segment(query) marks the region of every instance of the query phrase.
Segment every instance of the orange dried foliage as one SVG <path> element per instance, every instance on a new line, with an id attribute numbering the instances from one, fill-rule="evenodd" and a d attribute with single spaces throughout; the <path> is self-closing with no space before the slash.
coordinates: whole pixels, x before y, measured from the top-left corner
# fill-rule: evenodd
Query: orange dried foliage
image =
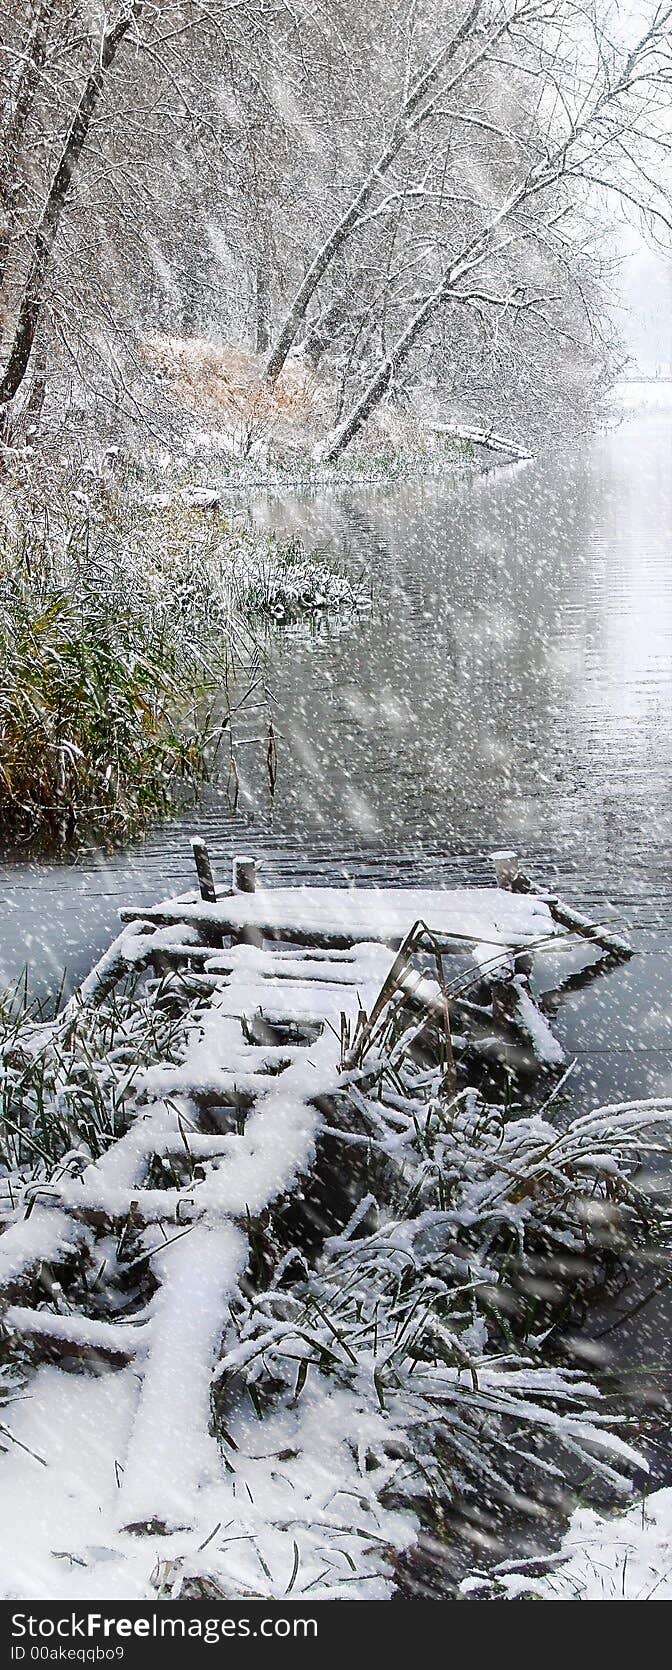
<path id="1" fill-rule="evenodd" d="M 145 339 L 143 357 L 157 375 L 169 382 L 177 398 L 193 410 L 212 413 L 232 423 L 270 428 L 280 422 L 305 423 L 316 413 L 318 400 L 317 381 L 309 369 L 295 363 L 286 366 L 272 389 L 266 384 L 261 367 L 254 355 L 242 349 L 215 345 L 206 338 L 170 337 L 156 334 Z"/>

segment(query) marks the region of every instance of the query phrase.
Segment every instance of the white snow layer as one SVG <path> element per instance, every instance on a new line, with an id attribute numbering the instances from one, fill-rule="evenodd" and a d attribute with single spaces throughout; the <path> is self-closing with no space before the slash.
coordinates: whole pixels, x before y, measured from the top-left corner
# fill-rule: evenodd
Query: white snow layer
<path id="1" fill-rule="evenodd" d="M 672 1600 L 672 1488 L 654 1492 L 623 1513 L 607 1519 L 588 1507 L 576 1510 L 551 1569 L 540 1576 L 530 1574 L 538 1569 L 538 1562 L 530 1561 L 527 1573 L 523 1562 L 514 1573 L 499 1572 L 496 1579 L 508 1599 L 526 1596 L 549 1600 Z M 466 1594 L 478 1595 L 479 1579 L 469 1579 L 462 1587 Z"/>
<path id="2" fill-rule="evenodd" d="M 310 935 L 350 938 L 354 941 L 391 942 L 402 940 L 415 921 L 422 920 L 433 932 L 460 940 L 502 945 L 525 944 L 558 933 L 546 903 L 534 895 L 517 894 L 494 888 L 420 889 L 362 889 L 294 887 L 225 895 L 208 905 L 190 895 L 183 899 L 170 899 L 146 912 L 148 919 L 165 925 L 206 921 L 226 932 L 248 926 L 278 932 L 285 928 Z"/>

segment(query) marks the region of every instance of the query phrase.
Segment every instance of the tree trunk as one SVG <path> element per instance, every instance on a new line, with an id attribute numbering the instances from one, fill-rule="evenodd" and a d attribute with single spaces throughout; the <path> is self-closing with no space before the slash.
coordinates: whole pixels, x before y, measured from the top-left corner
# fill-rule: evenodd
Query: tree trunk
<path id="1" fill-rule="evenodd" d="M 70 188 L 104 84 L 105 75 L 133 21 L 140 16 L 146 0 L 133 0 L 126 15 L 103 36 L 99 57 L 89 75 L 68 131 L 57 167 L 52 179 L 44 206 L 34 234 L 31 260 L 17 316 L 12 340 L 4 372 L 0 380 L 0 405 L 9 403 L 15 396 L 25 377 L 44 304 L 44 287 L 53 249 Z"/>
<path id="2" fill-rule="evenodd" d="M 323 356 L 347 319 L 348 313 L 347 304 L 343 296 L 339 296 L 332 303 L 310 326 L 301 345 L 301 354 L 312 370 L 316 371 Z"/>
<path id="3" fill-rule="evenodd" d="M 320 455 L 324 463 L 335 462 L 370 416 L 389 386 L 393 373 L 406 357 L 427 322 L 443 298 L 443 285 L 431 295 L 414 316 L 387 356 L 381 360 L 371 380 L 351 412 L 333 433 Z"/>
<path id="4" fill-rule="evenodd" d="M 48 357 L 46 337 L 42 334 L 34 349 L 33 356 L 33 376 L 29 396 L 22 414 L 21 425 L 26 441 L 32 443 L 39 430 L 46 393 Z"/>
<path id="5" fill-rule="evenodd" d="M 510 455 L 515 461 L 528 461 L 534 456 L 528 449 L 520 445 L 520 443 L 499 435 L 490 430 L 481 430 L 454 425 L 438 423 L 431 423 L 427 426 L 434 433 L 453 439 L 469 442 L 495 452 L 500 452 Z"/>
<path id="6" fill-rule="evenodd" d="M 436 57 L 425 73 L 415 83 L 403 104 L 390 141 L 371 169 L 352 201 L 314 258 L 303 279 L 266 364 L 266 378 L 271 385 L 275 382 L 293 345 L 311 299 L 321 279 L 332 261 L 356 227 L 360 217 L 368 206 L 381 180 L 388 172 L 407 139 L 424 119 L 438 96 L 436 84 L 445 68 L 468 36 L 483 4 L 483 0 L 474 0 L 467 15 L 451 40 Z M 478 61 L 485 53 L 483 48 L 478 55 Z"/>
<path id="7" fill-rule="evenodd" d="M 428 322 L 440 306 L 454 298 L 464 302 L 468 296 L 460 287 L 463 280 L 480 267 L 492 250 L 501 228 L 524 202 L 559 178 L 571 141 L 566 141 L 555 153 L 534 167 L 517 188 L 509 193 L 497 212 L 457 259 L 440 283 L 421 305 L 389 353 L 381 360 L 364 392 L 344 421 L 337 427 L 320 453 L 321 462 L 332 463 L 336 461 L 369 417 L 388 387 L 394 372 L 404 361 Z"/>
<path id="8" fill-rule="evenodd" d="M 0 292 L 4 286 L 17 211 L 23 191 L 23 184 L 19 171 L 23 143 L 42 69 L 45 63 L 53 0 L 38 0 L 33 9 L 32 27 L 25 47 L 21 70 L 13 94 L 12 102 L 2 126 L 0 142 L 2 154 L 0 161 L 0 211 L 3 217 L 0 232 Z"/>

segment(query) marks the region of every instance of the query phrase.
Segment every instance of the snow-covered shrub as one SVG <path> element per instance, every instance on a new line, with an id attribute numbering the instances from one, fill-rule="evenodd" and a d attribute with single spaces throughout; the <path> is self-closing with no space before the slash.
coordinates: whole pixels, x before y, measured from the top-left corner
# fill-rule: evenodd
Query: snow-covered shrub
<path id="1" fill-rule="evenodd" d="M 593 1141 L 580 1131 L 560 1137 L 540 1119 L 515 1120 L 507 1133 L 498 1117 L 470 1100 L 440 1120 L 434 1108 L 403 1148 L 409 1188 L 401 1210 L 382 1209 L 380 1225 L 371 1233 L 353 1232 L 328 1244 L 319 1268 L 260 1293 L 243 1305 L 238 1338 L 220 1367 L 220 1377 L 244 1365 L 251 1387 L 283 1384 L 286 1398 L 299 1398 L 308 1378 L 351 1389 L 362 1412 L 381 1411 L 379 1464 L 386 1494 L 405 1499 L 428 1494 L 438 1502 L 487 1491 L 502 1496 L 526 1466 L 529 1484 L 535 1473 L 562 1479 L 561 1452 L 580 1453 L 589 1469 L 621 1488 L 623 1462 L 636 1459 L 599 1408 L 600 1393 L 584 1376 L 546 1363 L 543 1336 L 531 1330 L 532 1312 L 549 1305 L 548 1288 L 558 1285 L 558 1256 L 564 1267 L 563 1295 L 567 1288 L 567 1262 L 580 1253 L 585 1284 L 587 1256 L 595 1281 L 604 1224 L 612 1225 L 611 1190 L 600 1186 L 601 1159 L 610 1136 L 608 1119 L 594 1122 Z M 512 1279 L 511 1259 L 538 1278 L 539 1304 L 533 1308 Z M 628 1187 L 626 1174 L 617 1161 L 610 1173 Z M 398 1458 L 390 1477 L 389 1454 Z M 374 1202 L 363 1201 L 369 1216 Z"/>
<path id="2" fill-rule="evenodd" d="M 236 561 L 233 572 L 233 593 L 237 607 L 244 613 L 268 619 L 280 625 L 329 613 L 347 617 L 369 604 L 370 594 L 362 582 L 354 582 L 347 573 L 336 568 L 331 560 L 317 552 L 308 552 L 300 539 L 296 538 L 281 544 L 258 540 Z"/>
<path id="3" fill-rule="evenodd" d="M 607 1410 L 599 1384 L 555 1359 L 555 1328 L 576 1297 L 593 1293 L 609 1267 L 650 1234 L 656 1213 L 633 1179 L 640 1157 L 658 1146 L 656 1132 L 669 1131 L 672 1103 L 630 1104 L 579 1117 L 558 1131 L 542 1111 L 531 1115 L 487 1103 L 473 1090 L 448 1100 L 440 1091 L 441 1073 L 404 1056 L 391 1067 L 389 1054 L 372 1061 L 340 1092 L 324 1152 L 358 1159 L 363 1168 L 361 1198 L 344 1233 L 327 1239 L 317 1263 L 305 1259 L 299 1248 L 282 1259 L 270 1284 L 242 1295 L 214 1382 L 215 1408 L 221 1412 L 242 1378 L 264 1419 L 293 1418 L 304 1397 L 325 1406 L 341 1398 L 350 1460 L 376 1498 L 379 1512 L 415 1512 L 436 1530 L 451 1512 L 454 1526 L 463 1510 L 500 1514 L 506 1505 L 535 1514 L 578 1482 L 616 1495 L 629 1492 L 642 1464 L 622 1422 Z M 293 1479 L 301 1479 L 303 1465 L 297 1427 Z M 378 1192 L 367 1188 L 367 1161 Z"/>

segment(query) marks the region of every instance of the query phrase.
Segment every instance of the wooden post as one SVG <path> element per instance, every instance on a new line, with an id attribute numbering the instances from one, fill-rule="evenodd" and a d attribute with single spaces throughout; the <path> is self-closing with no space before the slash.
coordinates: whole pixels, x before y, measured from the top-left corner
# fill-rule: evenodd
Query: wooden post
<path id="1" fill-rule="evenodd" d="M 514 982 L 515 975 L 513 957 L 507 958 L 508 968 L 503 962 L 486 977 L 490 986 L 493 1022 L 505 1032 L 514 1020 L 517 1006 L 517 994 Z"/>
<path id="2" fill-rule="evenodd" d="M 254 893 L 256 889 L 256 861 L 250 857 L 238 856 L 233 859 L 233 866 L 232 879 L 234 892 Z"/>
<path id="3" fill-rule="evenodd" d="M 558 924 L 573 933 L 597 945 L 611 957 L 626 960 L 633 956 L 633 949 L 621 936 L 611 932 L 608 926 L 593 922 L 553 895 L 542 893 L 541 898 L 546 903 L 551 915 Z"/>
<path id="4" fill-rule="evenodd" d="M 191 842 L 198 880 L 201 898 L 208 902 L 216 903 L 216 892 L 209 855 L 205 842 L 199 837 L 194 837 Z"/>
<path id="5" fill-rule="evenodd" d="M 512 851 L 498 851 L 490 854 L 495 870 L 497 886 L 507 891 L 526 892 L 531 892 L 531 885 L 526 875 L 521 871 L 517 854 Z"/>

